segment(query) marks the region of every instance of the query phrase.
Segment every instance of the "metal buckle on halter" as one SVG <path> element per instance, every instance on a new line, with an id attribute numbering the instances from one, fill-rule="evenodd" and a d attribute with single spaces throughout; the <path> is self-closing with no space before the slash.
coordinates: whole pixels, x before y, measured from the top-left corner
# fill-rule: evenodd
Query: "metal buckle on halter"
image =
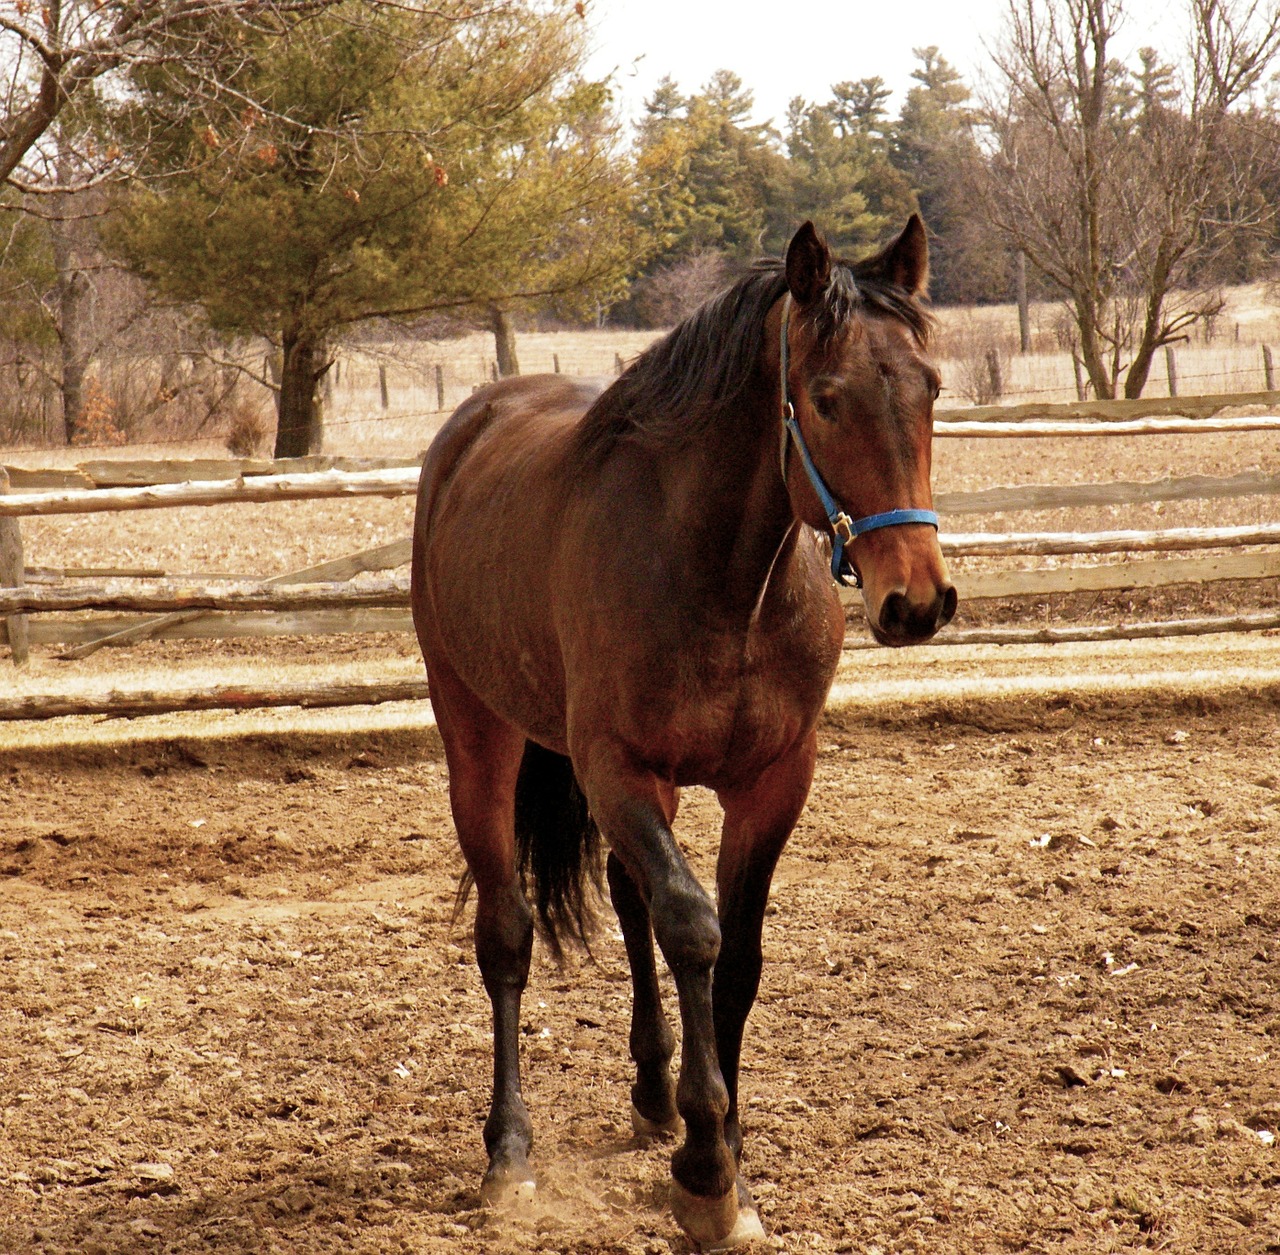
<path id="1" fill-rule="evenodd" d="M 833 531 L 845 546 L 851 544 L 855 536 L 852 521 L 846 513 L 842 512 L 830 521 Z"/>

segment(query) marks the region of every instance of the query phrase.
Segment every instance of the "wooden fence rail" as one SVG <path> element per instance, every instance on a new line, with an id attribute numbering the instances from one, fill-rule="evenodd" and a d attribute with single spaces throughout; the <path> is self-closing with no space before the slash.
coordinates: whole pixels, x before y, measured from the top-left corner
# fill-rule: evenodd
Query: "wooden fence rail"
<path id="1" fill-rule="evenodd" d="M 41 720 L 72 716 L 133 717 L 179 712 L 276 707 L 327 708 L 429 700 L 429 688 L 425 678 L 365 683 L 310 682 L 252 687 L 235 685 L 166 690 L 109 691 L 101 694 L 47 694 L 0 698 L 0 721 Z M 1273 611 L 1231 616 L 1147 623 L 943 631 L 930 645 L 1023 644 L 1078 641 L 1082 642 L 1188 636 L 1212 633 L 1280 628 L 1280 612 Z M 853 649 L 881 648 L 865 637 L 848 645 Z"/>
<path id="2" fill-rule="evenodd" d="M 415 466 L 398 469 L 350 472 L 334 471 L 162 484 L 139 488 L 70 489 L 65 491 L 10 493 L 0 499 L 0 517 L 37 516 L 115 512 L 188 506 L 368 496 L 400 496 L 415 492 L 421 471 Z"/>
<path id="3" fill-rule="evenodd" d="M 1280 541 L 1280 523 L 1213 528 L 1176 528 L 1152 531 L 1123 530 L 1074 533 L 955 533 L 941 536 L 943 553 L 956 556 L 1033 555 L 1064 555 L 1186 550 L 1268 544 Z"/>
<path id="4" fill-rule="evenodd" d="M 361 572 L 394 570 L 409 560 L 409 539 L 261 581 L 214 575 L 175 578 L 155 569 L 119 570 L 118 575 L 162 580 L 145 587 L 135 582 L 75 587 L 43 581 L 33 586 L 0 589 L 0 641 L 8 624 L 24 625 L 32 642 L 75 644 L 62 657 L 82 657 L 103 645 L 146 639 L 411 630 L 405 580 L 343 586 Z M 11 490 L 0 495 L 0 524 L 15 535 L 19 517 L 290 500 L 410 495 L 417 490 L 422 454 L 387 458 L 132 460 L 101 459 L 66 470 L 8 468 Z M 1280 413 L 1217 418 L 1227 406 L 1280 406 L 1280 392 L 937 411 L 934 433 L 943 438 L 1089 437 L 1280 430 Z M 1280 576 L 1280 553 L 1274 549 L 1012 571 L 957 572 L 957 587 L 965 599 Z M 935 505 L 944 516 L 1280 494 L 1280 474 L 1258 470 L 1227 476 L 1194 475 L 1141 482 L 1006 486 L 936 495 Z M 949 556 L 1130 554 L 1237 548 L 1280 543 L 1280 523 L 1235 527 L 1083 532 L 943 533 L 941 545 Z M 56 713 L 130 713 L 256 705 L 339 705 L 402 699 L 380 686 L 324 686 L 104 696 L 97 706 L 26 698 L 0 708 L 0 718 L 52 717 Z M 1267 613 L 1169 623 L 950 631 L 938 643 L 1098 640 L 1279 627 L 1275 616 Z M 24 573 L 19 542 L 7 572 L 0 584 L 21 584 Z M 60 619 L 50 616 L 89 609 L 114 612 L 98 619 Z M 83 575 L 102 580 L 115 573 L 104 570 Z M 39 715 L 19 713 L 34 701 Z M 425 688 L 404 691 L 425 697 Z"/>
<path id="5" fill-rule="evenodd" d="M 11 465 L 6 467 L 14 490 L 24 491 L 135 487 L 203 480 L 222 480 L 337 470 L 347 472 L 393 469 L 421 465 L 424 456 L 420 455 L 375 457 L 315 456 L 281 459 L 194 458 L 190 459 L 106 459 L 83 462 L 72 468 L 34 468 Z"/>
<path id="6" fill-rule="evenodd" d="M 353 472 L 331 471 L 225 480 L 179 482 L 140 488 L 87 489 L 10 493 L 0 496 L 0 518 L 130 511 L 134 510 L 376 495 L 390 497 L 409 495 L 417 491 L 419 469 L 411 467 Z M 1102 504 L 1128 504 L 1153 501 L 1223 498 L 1247 495 L 1275 495 L 1280 493 L 1280 475 L 1256 470 L 1227 477 L 1197 475 L 1148 481 L 1119 481 L 1102 484 L 1007 486 L 971 492 L 942 493 L 937 495 L 936 506 L 944 514 L 993 512 L 1020 509 L 1042 509 Z M 1023 430 L 1030 425 L 1022 424 L 1019 434 L 1039 434 Z"/>
<path id="7" fill-rule="evenodd" d="M 283 612 L 328 609 L 357 609 L 408 605 L 408 582 L 391 580 L 354 588 L 344 584 L 301 585 L 271 584 L 263 582 L 193 586 L 170 583 L 147 586 L 121 582 L 98 586 L 87 585 L 0 588 L 0 617 L 16 613 L 89 610 L 157 612 L 226 610 L 231 611 L 253 610 Z"/>
<path id="8" fill-rule="evenodd" d="M 70 646 L 59 657 L 74 658 L 99 647 L 127 644 L 138 639 L 201 640 L 378 633 L 412 633 L 413 627 L 407 606 L 378 609 L 313 610 L 290 612 L 190 612 L 153 618 L 113 615 L 77 620 L 42 614 L 30 619 L 28 627 L 31 644 Z M 1119 562 L 1021 570 L 955 571 L 953 575 L 962 602 L 985 599 L 1207 583 L 1223 580 L 1248 580 L 1280 577 L 1280 549 L 1247 553 L 1220 553 L 1208 557 L 1136 559 Z M 845 602 L 856 603 L 861 597 L 855 589 L 842 591 Z M 948 631 L 942 643 L 956 640 L 955 634 Z"/>
<path id="9" fill-rule="evenodd" d="M 934 498 L 935 508 L 943 515 L 1071 508 L 1185 500 L 1197 500 L 1280 494 L 1280 474 L 1248 471 L 1229 476 L 1196 475 L 1147 481 L 1124 481 L 1055 485 L 1018 485 L 963 492 L 939 493 Z"/>
<path id="10" fill-rule="evenodd" d="M 131 717 L 164 713 L 290 706 L 310 709 L 427 700 L 430 696 L 425 678 L 371 683 L 333 683 L 327 681 L 258 686 L 228 685 L 188 689 L 115 691 L 90 695 L 34 695 L 0 698 L 0 721 L 35 720 L 87 715 Z"/>
<path id="11" fill-rule="evenodd" d="M 1206 419 L 1226 409 L 1253 406 L 1280 407 L 1280 391 L 1268 391 L 1177 397 L 1146 397 L 1133 399 L 1093 400 L 1059 403 L 1028 402 L 1020 404 L 957 408 L 938 408 L 934 417 L 945 422 L 954 419 L 1012 421 L 1048 416 L 1064 419 L 1096 419 L 1111 422 L 1155 416 L 1178 416 L 1190 419 Z"/>
<path id="12" fill-rule="evenodd" d="M 960 419 L 935 420 L 933 432 L 935 437 L 997 438 L 1020 437 L 1104 437 L 1145 435 L 1219 433 L 1267 430 L 1280 430 L 1280 415 L 1264 415 L 1253 417 L 1235 417 L 1196 419 L 1176 418 L 1153 418 L 1096 422 L 1075 420 L 1015 421 Z"/>
<path id="13" fill-rule="evenodd" d="M 0 618 L 9 614 L 88 610 L 165 612 L 222 610 L 233 611 L 258 610 L 279 612 L 407 606 L 408 582 L 388 580 L 356 588 L 341 584 L 309 585 L 277 582 L 231 583 L 197 586 L 168 582 L 143 586 L 122 580 L 105 585 L 31 586 L 0 589 Z M 945 534 L 939 539 L 943 553 L 951 556 L 1050 555 L 1184 550 L 1265 544 L 1280 541 L 1280 524 L 1217 528 L 1178 528 L 1155 531 L 1113 531 L 1089 533 L 973 533 Z"/>

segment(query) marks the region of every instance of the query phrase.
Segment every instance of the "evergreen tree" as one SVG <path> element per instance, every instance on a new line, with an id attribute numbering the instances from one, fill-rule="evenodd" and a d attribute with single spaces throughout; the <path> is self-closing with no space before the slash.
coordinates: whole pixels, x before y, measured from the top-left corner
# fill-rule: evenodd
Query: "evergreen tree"
<path id="1" fill-rule="evenodd" d="M 799 99 L 792 100 L 788 115 L 787 147 L 790 159 L 789 219 L 795 223 L 807 218 L 819 223 L 832 244 L 843 251 L 862 251 L 917 208 L 910 184 L 891 163 L 884 105 L 890 94 L 879 78 L 835 84 L 830 102 L 811 106 Z"/>
<path id="2" fill-rule="evenodd" d="M 495 327 L 519 303 L 616 292 L 639 242 L 627 215 L 629 186 L 616 152 L 606 89 L 576 77 L 583 53 L 581 16 L 571 4 L 502 3 L 485 9 L 371 8 L 352 2 L 293 32 L 290 38 L 224 41 L 225 76 L 266 107 L 233 109 L 221 97 L 192 126 L 186 106 L 194 87 L 172 68 L 136 75 L 138 102 L 124 122 L 149 136 L 143 172 L 155 180 L 125 201 L 111 240 L 139 272 L 170 300 L 200 305 L 215 330 L 264 336 L 280 351 L 277 456 L 292 456 L 317 449 L 321 431 L 316 385 L 329 365 L 328 346 L 346 327 L 375 317 L 409 317 L 440 309 L 484 309 Z"/>
<path id="3" fill-rule="evenodd" d="M 637 158 L 644 190 L 636 209 L 637 220 L 652 237 L 658 250 L 655 267 L 710 249 L 744 263 L 771 245 L 785 226 L 774 212 L 786 183 L 786 164 L 771 128 L 749 123 L 753 100 L 737 75 L 724 70 L 717 72 L 700 93 L 683 98 L 673 80 L 663 79 L 648 102 L 639 129 Z"/>
<path id="4" fill-rule="evenodd" d="M 990 230 L 974 198 L 966 193 L 984 161 L 971 132 L 974 116 L 967 103 L 970 94 L 961 77 L 933 45 L 913 50 L 919 63 L 912 75 L 917 84 L 908 91 L 892 135 L 892 161 L 916 193 L 922 215 L 935 239 L 930 258 L 931 294 L 937 303 L 969 303 L 1010 298 L 1010 256 L 1004 242 Z"/>

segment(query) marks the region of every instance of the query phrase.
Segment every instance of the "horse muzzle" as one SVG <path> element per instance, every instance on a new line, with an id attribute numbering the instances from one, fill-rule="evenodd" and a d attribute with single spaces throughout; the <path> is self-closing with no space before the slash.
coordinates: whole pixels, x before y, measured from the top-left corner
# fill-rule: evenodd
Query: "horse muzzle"
<path id="1" fill-rule="evenodd" d="M 956 612 L 958 600 L 954 585 L 947 581 L 930 588 L 930 596 L 912 597 L 907 588 L 896 588 L 887 593 L 880 602 L 878 615 L 867 617 L 873 635 L 880 644 L 893 647 L 919 644 L 928 640 L 952 620 Z"/>

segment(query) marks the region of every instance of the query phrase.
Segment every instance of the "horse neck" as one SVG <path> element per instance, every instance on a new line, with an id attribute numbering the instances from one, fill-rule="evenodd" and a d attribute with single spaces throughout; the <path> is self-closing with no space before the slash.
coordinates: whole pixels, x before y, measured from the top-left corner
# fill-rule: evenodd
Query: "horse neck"
<path id="1" fill-rule="evenodd" d="M 781 474 L 778 455 L 780 416 L 778 410 L 776 370 L 762 369 L 733 424 L 712 424 L 694 444 L 664 459 L 665 498 L 671 508 L 667 520 L 695 542 L 690 556 L 703 578 L 696 582 L 720 589 L 731 604 L 754 609 L 780 557 L 789 552 L 788 537 L 794 535 L 796 518 Z"/>

